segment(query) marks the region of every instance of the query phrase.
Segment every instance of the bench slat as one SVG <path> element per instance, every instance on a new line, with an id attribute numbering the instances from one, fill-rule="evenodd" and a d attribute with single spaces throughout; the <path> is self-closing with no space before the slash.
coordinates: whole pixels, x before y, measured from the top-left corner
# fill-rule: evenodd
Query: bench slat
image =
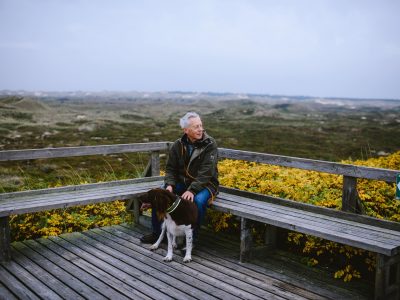
<path id="1" fill-rule="evenodd" d="M 391 248 L 395 248 L 399 246 L 400 242 L 397 238 L 393 238 L 389 235 L 385 237 L 380 237 L 379 234 L 371 230 L 367 230 L 360 228 L 353 229 L 353 224 L 343 225 L 339 226 L 337 222 L 331 220 L 315 219 L 317 220 L 304 219 L 302 214 L 295 215 L 295 211 L 289 214 L 276 212 L 266 209 L 250 208 L 240 205 L 234 206 L 230 203 L 222 200 L 221 203 L 232 207 L 232 209 L 244 211 L 250 211 L 272 219 L 274 218 L 291 225 L 300 226 L 311 228 L 321 233 L 334 231 L 341 236 L 345 234 L 351 236 L 364 239 L 365 242 L 373 244 L 376 243 L 381 243 L 390 246 Z"/>
<path id="2" fill-rule="evenodd" d="M 151 177 L 139 178 L 124 180 L 120 180 L 105 182 L 89 184 L 73 185 L 61 187 L 32 190 L 23 191 L 7 193 L 0 193 L 0 203 L 4 200 L 17 198 L 28 197 L 38 195 L 52 194 L 56 194 L 64 192 L 70 192 L 74 191 L 95 189 L 115 187 L 120 187 L 126 185 L 139 183 L 143 182 L 147 182 L 162 181 L 164 177 L 162 176 L 155 176 Z"/>
<path id="3" fill-rule="evenodd" d="M 17 197 L 10 199 L 0 200 L 0 204 L 1 208 L 6 208 L 16 206 L 18 206 L 21 202 L 23 205 L 33 203 L 40 204 L 40 202 L 46 202 L 63 201 L 64 198 L 83 198 L 93 196 L 99 196 L 121 192 L 119 193 L 123 194 L 137 188 L 148 187 L 153 187 L 161 185 L 162 181 L 153 181 L 149 182 L 128 184 L 120 186 L 106 187 L 101 187 L 94 189 L 93 188 L 76 190 L 77 191 L 71 191 L 55 193 L 49 193 L 33 195 L 24 195 L 21 197 Z"/>
<path id="4" fill-rule="evenodd" d="M 400 232 L 398 231 L 388 229 L 361 223 L 336 217 L 327 216 L 310 212 L 304 210 L 300 210 L 275 204 L 269 204 L 264 202 L 252 200 L 230 195 L 221 193 L 218 197 L 218 199 L 224 199 L 232 203 L 237 203 L 240 205 L 245 205 L 252 207 L 264 209 L 267 207 L 270 211 L 274 211 L 280 214 L 285 215 L 302 216 L 301 218 L 305 221 L 309 220 L 313 222 L 319 220 L 323 226 L 324 222 L 334 222 L 339 230 L 342 227 L 348 228 L 350 227 L 356 231 L 358 230 L 359 233 L 366 233 L 367 238 L 376 233 L 376 238 L 391 239 L 395 241 L 400 244 Z"/>
<path id="5" fill-rule="evenodd" d="M 46 194 L 44 195 L 36 195 L 35 197 L 27 198 L 25 194 L 23 198 L 15 198 L 13 202 L 9 202 L 5 204 L 1 203 L 0 216 L 7 216 L 13 214 L 19 214 L 33 212 L 59 208 L 63 208 L 80 205 L 103 202 L 107 202 L 115 200 L 123 200 L 130 199 L 133 195 L 137 195 L 146 192 L 150 189 L 158 187 L 162 184 L 162 181 L 154 181 L 137 184 L 127 185 L 120 188 L 116 187 L 107 190 L 93 191 L 94 190 L 88 191 L 83 190 L 51 195 Z"/>
<path id="6" fill-rule="evenodd" d="M 270 203 L 266 203 L 264 210 L 256 207 L 251 207 L 237 203 L 221 200 L 217 198 L 213 205 L 219 209 L 250 219 L 295 231 L 313 235 L 315 236 L 367 250 L 376 252 L 391 256 L 396 254 L 399 252 L 400 242 L 392 239 L 388 239 L 379 241 L 369 239 L 366 237 L 360 237 L 358 233 L 351 234 L 352 224 L 348 224 L 347 232 L 344 230 L 337 230 L 335 222 L 327 223 L 316 222 L 312 223 L 310 221 L 306 222 L 300 213 L 302 212 L 297 211 L 298 215 L 287 215 L 276 210 L 280 208 L 276 206 L 274 211 L 269 210 L 271 207 L 274 208 Z M 360 228 L 360 230 L 364 230 L 364 234 L 367 230 Z M 296 213 L 295 209 L 293 212 Z"/>
<path id="7" fill-rule="evenodd" d="M 398 249 L 393 249 L 392 246 L 380 243 L 375 243 L 373 244 L 367 243 L 362 239 L 357 239 L 357 237 L 346 235 L 342 236 L 338 236 L 337 232 L 333 231 L 330 232 L 328 231 L 321 232 L 320 230 L 313 228 L 309 228 L 306 226 L 296 225 L 281 221 L 275 217 L 271 218 L 261 214 L 254 213 L 250 211 L 238 210 L 232 210 L 232 206 L 222 204 L 215 208 L 223 212 L 232 213 L 238 216 L 248 219 L 268 224 L 287 229 L 302 233 L 309 234 L 318 237 L 336 242 L 345 244 L 359 248 L 383 254 L 390 256 L 398 253 Z"/>
<path id="8" fill-rule="evenodd" d="M 337 218 L 353 221 L 358 223 L 371 225 L 374 227 L 386 228 L 400 232 L 400 222 L 395 222 L 368 216 L 333 209 L 287 199 L 272 196 L 224 187 L 222 185 L 220 191 L 226 193 L 230 195 L 234 195 L 249 199 L 256 200 L 269 203 L 278 204 L 284 207 L 290 207 L 332 217 Z"/>

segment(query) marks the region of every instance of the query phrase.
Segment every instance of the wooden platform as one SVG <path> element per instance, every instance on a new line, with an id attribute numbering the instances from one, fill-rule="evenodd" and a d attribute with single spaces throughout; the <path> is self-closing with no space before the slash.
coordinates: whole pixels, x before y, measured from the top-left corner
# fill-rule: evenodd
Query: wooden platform
<path id="1" fill-rule="evenodd" d="M 126 225 L 100 228 L 80 233 L 65 234 L 59 237 L 25 241 L 12 244 L 12 262 L 0 264 L 0 299 L 158 299 L 343 299 L 367 299 L 366 295 L 341 287 L 333 282 L 325 281 L 319 276 L 304 276 L 300 267 L 293 272 L 293 261 L 291 271 L 285 267 L 284 259 L 280 261 L 271 257 L 260 263 L 238 263 L 239 241 L 229 239 L 224 236 L 202 231 L 193 253 L 193 263 L 183 264 L 181 250 L 175 250 L 174 262 L 166 263 L 161 260 L 166 254 L 165 245 L 154 252 L 148 250 L 149 245 L 142 245 L 139 240 L 146 229 Z"/>

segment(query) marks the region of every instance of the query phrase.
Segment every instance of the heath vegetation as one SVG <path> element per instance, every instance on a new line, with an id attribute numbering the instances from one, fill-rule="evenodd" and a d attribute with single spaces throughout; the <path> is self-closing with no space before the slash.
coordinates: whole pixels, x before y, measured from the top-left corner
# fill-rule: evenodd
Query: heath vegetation
<path id="1" fill-rule="evenodd" d="M 178 124 L 179 117 L 188 111 L 196 111 L 201 114 L 207 131 L 215 138 L 220 147 L 348 163 L 400 170 L 400 158 L 398 136 L 400 129 L 400 101 L 392 100 L 319 99 L 303 97 L 286 97 L 255 95 L 177 93 L 82 95 L 43 95 L 37 98 L 31 95 L 5 96 L 0 97 L 0 150 L 148 142 L 157 141 L 174 141 L 181 133 Z M 140 177 L 148 162 L 148 154 L 134 154 L 113 155 L 25 161 L 1 162 L 0 183 L 0 192 L 6 192 Z M 340 210 L 342 181 L 339 176 L 239 161 L 224 160 L 219 163 L 221 183 L 227 186 L 296 200 Z M 26 239 L 88 229 L 94 227 L 129 222 L 131 218 L 122 201 L 106 204 L 102 204 L 12 217 L 11 223 L 14 240 Z M 374 257 L 367 252 L 301 234 L 284 232 L 281 239 L 283 247 L 301 254 L 308 265 L 335 265 L 333 275 L 346 281 L 355 278 L 371 276 L 374 265 Z M 400 222 L 400 202 L 394 199 L 394 185 L 383 182 L 360 180 L 358 184 L 359 194 L 367 214 L 379 218 Z M 209 212 L 209 224 L 215 231 L 237 231 L 237 222 L 230 216 Z M 261 225 L 254 227 L 254 236 L 259 239 L 263 229 Z M 162 159 L 162 167 L 165 161 L 165 154 Z"/>

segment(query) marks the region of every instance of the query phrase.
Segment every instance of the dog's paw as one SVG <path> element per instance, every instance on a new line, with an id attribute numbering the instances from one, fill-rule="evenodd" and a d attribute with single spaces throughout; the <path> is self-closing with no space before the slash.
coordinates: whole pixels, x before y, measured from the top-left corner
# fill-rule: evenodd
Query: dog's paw
<path id="1" fill-rule="evenodd" d="M 163 258 L 165 259 L 162 259 L 166 262 L 168 262 L 172 261 L 172 256 L 167 255 L 167 256 Z"/>
<path id="2" fill-rule="evenodd" d="M 156 250 L 158 247 L 158 245 L 156 244 L 154 244 L 150 246 L 150 250 Z"/>
<path id="3" fill-rule="evenodd" d="M 192 257 L 190 256 L 185 256 L 183 260 L 184 263 L 188 263 L 192 261 Z"/>

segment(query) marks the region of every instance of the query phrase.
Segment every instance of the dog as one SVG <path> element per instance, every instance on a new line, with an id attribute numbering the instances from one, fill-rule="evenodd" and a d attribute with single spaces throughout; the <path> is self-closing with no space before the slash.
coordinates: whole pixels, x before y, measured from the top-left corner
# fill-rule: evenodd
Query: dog
<path id="1" fill-rule="evenodd" d="M 188 200 L 185 200 L 166 190 L 160 188 L 156 188 L 149 191 L 139 199 L 144 203 L 150 203 L 152 207 L 156 212 L 157 217 L 160 221 L 164 220 L 161 226 L 161 233 L 158 239 L 149 249 L 154 250 L 158 248 L 166 233 L 167 233 L 168 247 L 167 255 L 162 259 L 167 262 L 172 261 L 173 253 L 173 249 L 176 248 L 176 236 L 186 236 L 186 253 L 183 260 L 186 263 L 192 260 L 191 254 L 193 246 L 193 234 L 194 230 L 197 225 L 198 212 L 196 204 Z"/>

